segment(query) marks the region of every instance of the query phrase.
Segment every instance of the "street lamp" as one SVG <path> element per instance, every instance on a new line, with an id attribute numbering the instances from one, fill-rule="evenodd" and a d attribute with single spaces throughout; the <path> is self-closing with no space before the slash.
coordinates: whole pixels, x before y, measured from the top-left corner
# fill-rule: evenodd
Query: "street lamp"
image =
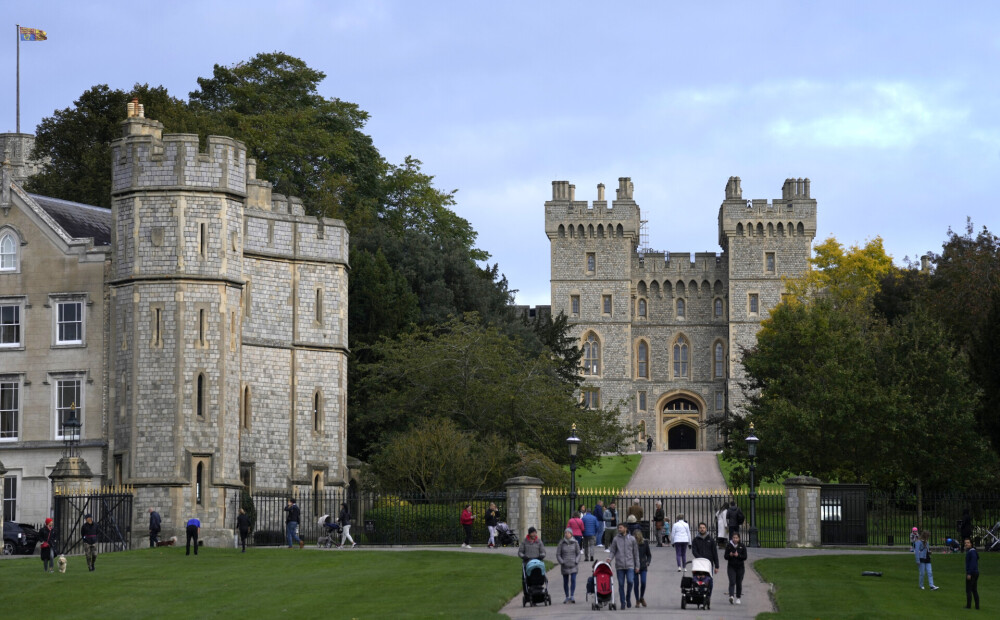
<path id="1" fill-rule="evenodd" d="M 571 504 L 571 513 L 577 496 L 575 485 L 576 457 L 581 439 L 576 436 L 576 426 L 574 422 L 571 428 L 571 435 L 566 440 L 569 450 L 571 461 L 570 472 L 571 470 L 571 483 L 569 496 Z"/>
<path id="2" fill-rule="evenodd" d="M 745 439 L 750 460 L 750 489 L 749 493 L 750 509 L 750 524 L 748 536 L 748 546 L 759 546 L 755 509 L 756 490 L 755 489 L 755 461 L 757 453 L 757 446 L 760 440 L 755 434 L 752 422 L 749 427 L 750 435 Z"/>
<path id="3" fill-rule="evenodd" d="M 76 415 L 75 402 L 70 407 L 70 417 L 63 424 L 63 433 L 66 455 L 70 457 L 76 456 L 76 449 L 78 445 L 80 437 L 81 424 Z"/>

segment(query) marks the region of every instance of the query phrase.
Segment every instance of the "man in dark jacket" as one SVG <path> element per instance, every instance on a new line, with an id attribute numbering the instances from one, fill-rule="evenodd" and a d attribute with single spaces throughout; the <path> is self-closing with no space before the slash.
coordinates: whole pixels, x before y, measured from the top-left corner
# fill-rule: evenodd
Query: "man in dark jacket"
<path id="1" fill-rule="evenodd" d="M 287 514 L 286 518 L 287 538 L 287 544 L 288 548 L 293 548 L 293 541 L 298 542 L 300 548 L 304 547 L 304 543 L 300 538 L 298 534 L 298 528 L 300 521 L 300 510 L 294 498 L 289 498 L 284 510 Z"/>
<path id="2" fill-rule="evenodd" d="M 727 525 L 730 536 L 735 533 L 739 533 L 739 529 L 745 520 L 744 515 L 739 507 L 737 506 L 735 501 L 731 501 L 726 515 Z"/>
<path id="3" fill-rule="evenodd" d="M 149 514 L 149 534 L 150 548 L 155 548 L 157 545 L 159 534 L 161 530 L 161 517 L 158 512 L 154 510 L 151 506 L 148 510 Z"/>
<path id="4" fill-rule="evenodd" d="M 691 544 L 693 558 L 703 558 L 708 559 L 712 562 L 716 575 L 719 570 L 718 547 L 714 539 L 708 531 L 707 526 L 704 522 L 700 522 L 698 526 L 698 532 Z"/>
<path id="5" fill-rule="evenodd" d="M 86 559 L 89 571 L 94 571 L 96 558 L 98 554 L 97 544 L 98 542 L 98 530 L 97 526 L 93 521 L 92 514 L 85 514 L 85 522 L 81 528 L 81 536 L 84 543 Z"/>
<path id="6" fill-rule="evenodd" d="M 604 548 L 604 542 L 605 520 L 603 502 L 602 500 L 597 500 L 593 513 L 598 522 L 598 528 L 596 538 L 598 547 Z"/>
<path id="7" fill-rule="evenodd" d="M 980 604 L 977 586 L 979 576 L 978 553 L 973 546 L 970 538 L 964 540 L 965 559 L 967 610 L 971 605 L 973 595 L 974 597 L 976 610 L 980 609 Z"/>

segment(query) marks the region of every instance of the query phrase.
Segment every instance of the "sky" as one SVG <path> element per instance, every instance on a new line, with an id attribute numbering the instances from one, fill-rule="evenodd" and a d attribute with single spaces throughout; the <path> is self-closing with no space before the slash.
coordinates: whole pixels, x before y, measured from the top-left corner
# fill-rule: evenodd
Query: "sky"
<path id="1" fill-rule="evenodd" d="M 744 198 L 777 198 L 785 177 L 808 177 L 818 206 L 817 243 L 832 236 L 845 245 L 862 244 L 879 235 L 898 264 L 941 249 L 949 228 L 962 233 L 969 217 L 977 229 L 1000 231 L 1000 211 L 995 204 L 1000 182 L 1000 2 L 596 2 L 273 1 L 80 1 L 6 0 L 3 10 L 10 38 L 0 51 L 0 80 L 9 85 L 0 96 L 0 131 L 15 130 L 15 24 L 47 30 L 48 41 L 21 43 L 21 130 L 27 132 L 98 83 L 126 90 L 136 83 L 165 86 L 173 96 L 185 98 L 216 64 L 232 65 L 262 52 L 285 51 L 326 74 L 319 93 L 355 103 L 372 115 L 365 129 L 388 162 L 401 163 L 408 154 L 418 158 L 441 190 L 458 190 L 455 210 L 479 232 L 478 244 L 507 277 L 519 304 L 549 304 L 549 243 L 544 233 L 544 207 L 555 179 L 575 183 L 577 199 L 595 200 L 598 182 L 613 191 L 620 176 L 631 177 L 653 249 L 671 252 L 718 251 L 717 215 L 728 177 L 741 176 Z"/>

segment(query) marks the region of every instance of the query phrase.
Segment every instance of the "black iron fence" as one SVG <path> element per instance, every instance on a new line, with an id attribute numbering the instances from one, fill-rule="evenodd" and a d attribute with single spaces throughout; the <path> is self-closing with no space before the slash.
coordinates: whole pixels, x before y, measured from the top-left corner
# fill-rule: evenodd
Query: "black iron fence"
<path id="1" fill-rule="evenodd" d="M 598 500 L 602 500 L 606 508 L 614 503 L 621 523 L 627 520 L 629 506 L 638 505 L 642 511 L 640 526 L 645 536 L 649 537 L 658 500 L 662 503 L 666 521 L 663 527 L 668 531 L 679 515 L 683 515 L 694 533 L 699 522 L 706 523 L 708 530 L 717 536 L 719 512 L 735 500 L 747 519 L 740 530 L 744 533 L 743 541 L 747 541 L 745 534 L 750 528 L 750 504 L 747 489 L 700 492 L 639 491 L 620 489 L 579 489 L 575 501 L 571 501 L 567 489 L 543 489 L 542 504 L 542 529 L 545 539 L 550 540 L 561 535 L 571 515 L 582 504 L 592 511 Z M 755 503 L 756 513 L 757 538 L 761 547 L 784 547 L 786 541 L 785 518 L 785 499 L 783 490 L 765 490 L 757 492 Z"/>
<path id="2" fill-rule="evenodd" d="M 959 539 L 959 525 L 964 510 L 969 509 L 973 525 L 973 539 L 979 549 L 988 548 L 995 540 L 989 532 L 997 533 L 1000 529 L 1000 494 L 983 494 L 923 493 L 921 515 L 918 519 L 917 500 L 916 494 L 888 494 L 870 491 L 867 498 L 868 535 L 866 545 L 907 546 L 913 526 L 929 532 L 931 545 L 943 545 L 948 537 Z"/>
<path id="3" fill-rule="evenodd" d="M 464 505 L 471 503 L 476 517 L 473 531 L 475 543 L 482 544 L 488 540 L 483 516 L 491 502 L 496 503 L 501 521 L 506 518 L 506 494 L 502 492 L 487 494 L 442 493 L 438 494 L 355 492 L 346 489 L 331 488 L 318 492 L 302 492 L 294 495 L 301 512 L 299 536 L 311 545 L 325 534 L 323 523 L 326 516 L 337 522 L 342 503 L 347 503 L 351 514 L 350 537 L 360 545 L 379 545 L 458 544 L 464 541 L 464 532 L 459 520 Z M 249 497 L 250 501 L 234 499 L 230 512 L 234 528 L 241 504 L 251 518 L 252 532 L 248 542 L 257 546 L 280 545 L 286 543 L 286 504 L 291 495 L 286 492 L 258 492 Z"/>
<path id="4" fill-rule="evenodd" d="M 101 487 L 85 493 L 67 493 L 57 488 L 54 494 L 54 508 L 53 517 L 60 541 L 57 551 L 67 555 L 84 553 L 81 529 L 85 521 L 85 515 L 91 514 L 98 529 L 98 553 L 122 551 L 130 549 L 133 495 L 131 488 L 119 486 L 114 487 Z"/>

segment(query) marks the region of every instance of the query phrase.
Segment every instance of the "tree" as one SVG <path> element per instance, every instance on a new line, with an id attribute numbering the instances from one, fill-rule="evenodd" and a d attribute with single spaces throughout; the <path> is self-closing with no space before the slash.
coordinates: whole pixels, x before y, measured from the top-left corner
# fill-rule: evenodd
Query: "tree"
<path id="1" fill-rule="evenodd" d="M 821 294 L 831 297 L 836 304 L 867 303 L 879 289 L 880 282 L 893 268 L 891 257 L 886 254 L 880 237 L 871 240 L 861 247 L 853 245 L 846 250 L 833 236 L 814 248 L 815 256 L 809 260 L 813 268 L 803 278 L 788 281 L 788 290 L 796 298 L 802 300 L 814 294 Z"/>

